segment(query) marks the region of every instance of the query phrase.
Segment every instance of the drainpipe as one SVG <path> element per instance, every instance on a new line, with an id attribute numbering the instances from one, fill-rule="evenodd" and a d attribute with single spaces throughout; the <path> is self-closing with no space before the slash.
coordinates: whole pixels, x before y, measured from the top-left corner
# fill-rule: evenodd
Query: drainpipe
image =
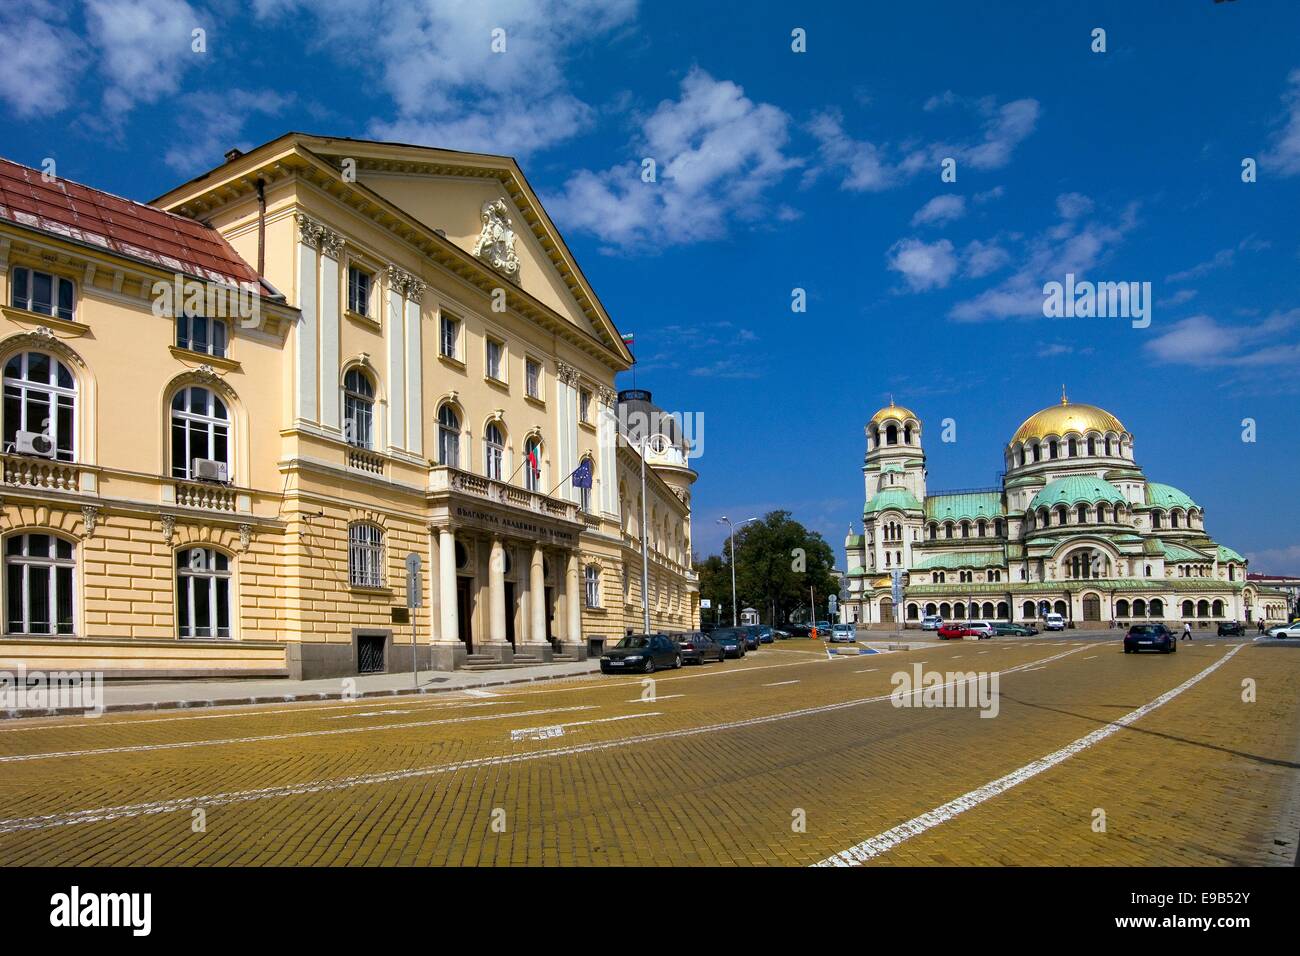
<path id="1" fill-rule="evenodd" d="M 257 269 L 259 277 L 265 274 L 265 217 L 266 211 L 265 180 L 259 177 L 256 182 L 258 208 Z"/>

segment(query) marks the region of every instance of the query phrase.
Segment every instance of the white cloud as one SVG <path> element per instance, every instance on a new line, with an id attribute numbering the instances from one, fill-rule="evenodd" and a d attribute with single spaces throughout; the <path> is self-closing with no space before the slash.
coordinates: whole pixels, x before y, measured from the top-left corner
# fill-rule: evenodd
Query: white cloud
<path id="1" fill-rule="evenodd" d="M 752 101 L 736 83 L 715 79 L 697 67 L 682 80 L 680 98 L 662 101 L 642 125 L 636 154 L 656 160 L 656 182 L 642 182 L 640 163 L 631 162 L 599 172 L 583 169 L 571 177 L 561 192 L 545 201 L 562 226 L 594 234 L 614 248 L 653 247 L 721 238 L 732 219 L 753 220 L 761 216 L 765 191 L 800 162 L 784 154 L 790 117 L 777 107 Z"/>
<path id="2" fill-rule="evenodd" d="M 0 98 L 20 117 L 57 113 L 68 105 L 84 65 L 84 44 L 65 24 L 67 12 L 47 0 L 9 0 L 0 7 L 0 47 L 4 52 L 0 59 Z"/>
<path id="3" fill-rule="evenodd" d="M 963 249 L 963 274 L 970 278 L 981 278 L 1001 269 L 1012 260 L 1010 254 L 1005 248 L 992 241 L 988 242 L 973 240 Z"/>
<path id="4" fill-rule="evenodd" d="M 874 144 L 864 140 L 855 140 L 844 131 L 842 114 L 837 110 L 828 110 L 814 115 L 807 127 L 818 142 L 819 162 L 808 170 L 803 182 L 807 186 L 824 172 L 833 170 L 842 175 L 840 188 L 857 192 L 881 191 L 896 184 L 897 178 L 884 160 L 880 149 Z"/>
<path id="5" fill-rule="evenodd" d="M 572 137 L 590 125 L 595 112 L 569 90 L 564 71 L 570 52 L 613 34 L 636 18 L 637 0 L 501 0 L 492 4 L 435 0 L 256 0 L 254 9 L 261 17 L 314 17 L 321 44 L 338 48 L 352 62 L 356 37 L 374 38 L 372 56 L 382 86 L 397 105 L 397 116 L 372 120 L 368 132 L 372 137 L 524 156 Z M 505 51 L 493 51 L 493 30 L 504 30 Z"/>
<path id="6" fill-rule="evenodd" d="M 1241 251 L 1258 251 L 1270 248 L 1271 243 L 1256 239 L 1253 234 L 1239 242 L 1236 247 L 1221 249 L 1210 258 L 1187 269 L 1166 276 L 1166 282 L 1176 283 L 1199 277 L 1222 268 L 1230 267 L 1235 263 L 1237 253 Z"/>
<path id="7" fill-rule="evenodd" d="M 1270 149 L 1262 155 L 1261 160 L 1266 167 L 1274 169 L 1283 176 L 1290 176 L 1300 174 L 1300 69 L 1295 69 L 1288 75 L 1288 86 L 1282 97 L 1287 109 L 1286 117 L 1282 127 L 1277 134 Z"/>
<path id="8" fill-rule="evenodd" d="M 138 102 L 151 103 L 178 89 L 182 72 L 187 68 L 199 65 L 206 54 L 192 51 L 192 31 L 197 28 L 212 29 L 211 19 L 200 14 L 184 0 L 86 0 L 86 35 L 99 51 L 99 68 L 106 86 L 103 96 L 104 107 L 111 118 L 120 116 Z M 206 42 L 214 42 L 210 34 Z"/>
<path id="9" fill-rule="evenodd" d="M 1176 291 L 1173 295 L 1158 301 L 1157 304 L 1161 307 L 1174 307 L 1186 303 L 1197 296 L 1197 290 L 1184 288 Z"/>
<path id="10" fill-rule="evenodd" d="M 1056 201 L 1058 214 L 1062 219 L 1069 220 L 1077 219 L 1090 213 L 1094 207 L 1093 201 L 1088 197 L 1079 193 L 1072 192 L 1059 195 Z"/>
<path id="11" fill-rule="evenodd" d="M 211 167 L 220 163 L 226 150 L 235 146 L 246 149 L 250 144 L 238 142 L 247 120 L 255 114 L 277 115 L 293 102 L 293 94 L 282 95 L 270 90 L 255 91 L 229 89 L 218 92 L 207 92 L 188 94 L 180 99 L 182 109 L 179 120 L 180 134 L 164 153 L 164 160 L 169 167 L 183 173 Z"/>
<path id="12" fill-rule="evenodd" d="M 957 160 L 959 169 L 964 165 L 980 170 L 1000 169 L 1009 163 L 1016 147 L 1031 135 L 1035 129 L 1042 108 L 1036 99 L 1024 98 L 998 106 L 991 96 L 972 101 L 956 98 L 948 102 L 970 103 L 983 118 L 983 139 L 976 142 L 935 142 L 909 152 L 899 165 L 904 173 L 913 174 L 925 169 L 937 169 L 941 160 L 950 156 Z M 932 108 L 933 98 L 926 106 Z"/>
<path id="13" fill-rule="evenodd" d="M 1107 256 L 1137 224 L 1136 205 L 1129 205 L 1110 221 L 1065 217 L 1025 243 L 1014 257 L 1023 264 L 999 284 L 970 299 L 957 303 L 949 312 L 950 317 L 962 321 L 976 321 L 1017 317 L 1042 317 L 1043 283 L 1050 280 L 1062 281 L 1067 273 L 1084 276 Z M 1082 196 L 1067 194 L 1056 201 L 1058 214 L 1079 214 L 1082 209 L 1091 207 Z"/>
<path id="14" fill-rule="evenodd" d="M 1145 349 L 1152 358 L 1160 362 L 1205 367 L 1232 367 L 1243 368 L 1293 364 L 1300 360 L 1300 343 L 1278 340 L 1300 325 L 1300 308 L 1284 312 L 1277 312 L 1258 322 L 1248 325 L 1225 325 L 1206 314 L 1199 314 L 1173 324 L 1170 329 L 1145 345 Z"/>
<path id="15" fill-rule="evenodd" d="M 917 238 L 899 240 L 887 252 L 887 265 L 890 270 L 901 273 L 912 291 L 925 291 L 930 289 L 946 287 L 957 269 L 958 264 L 953 245 L 949 240 L 943 239 L 928 244 Z"/>
<path id="16" fill-rule="evenodd" d="M 1249 561 L 1252 573 L 1300 575 L 1300 543 L 1272 548 L 1254 550 L 1243 552 Z"/>
<path id="17" fill-rule="evenodd" d="M 950 194 L 942 194 L 931 199 L 918 210 L 912 218 L 911 223 L 914 227 L 927 224 L 942 225 L 959 219 L 966 214 L 965 199 L 962 195 Z"/>

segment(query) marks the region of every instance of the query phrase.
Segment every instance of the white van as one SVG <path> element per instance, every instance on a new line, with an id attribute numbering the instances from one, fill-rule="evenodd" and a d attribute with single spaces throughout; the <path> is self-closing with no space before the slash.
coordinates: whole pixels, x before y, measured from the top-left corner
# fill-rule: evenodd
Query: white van
<path id="1" fill-rule="evenodd" d="M 965 625 L 968 629 L 976 633 L 980 639 L 987 639 L 996 636 L 996 632 L 991 623 L 984 621 L 971 621 Z"/>
<path id="2" fill-rule="evenodd" d="M 1044 615 L 1044 622 L 1045 630 L 1050 631 L 1060 631 L 1065 629 L 1066 623 L 1062 614 L 1051 612 Z"/>

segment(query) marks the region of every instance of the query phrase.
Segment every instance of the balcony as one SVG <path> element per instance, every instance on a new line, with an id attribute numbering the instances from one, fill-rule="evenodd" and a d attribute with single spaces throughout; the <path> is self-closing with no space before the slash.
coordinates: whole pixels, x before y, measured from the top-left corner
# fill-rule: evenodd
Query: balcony
<path id="1" fill-rule="evenodd" d="M 3 455 L 3 482 L 5 486 L 72 492 L 80 491 L 80 468 L 75 464 L 37 457 L 14 455 Z"/>
<path id="2" fill-rule="evenodd" d="M 385 468 L 385 460 L 383 456 L 372 451 L 356 447 L 348 447 L 348 467 L 353 470 L 377 476 L 383 476 Z"/>
<path id="3" fill-rule="evenodd" d="M 239 511 L 239 493 L 236 489 L 222 484 L 177 480 L 173 482 L 174 503 L 179 507 L 191 509 L 235 513 Z"/>
<path id="4" fill-rule="evenodd" d="M 450 491 L 479 498 L 487 501 L 533 512 L 546 517 L 573 522 L 580 521 L 577 505 L 564 500 L 550 497 L 540 492 L 534 492 L 500 481 L 445 466 L 436 466 L 430 470 L 429 493 L 434 494 Z"/>

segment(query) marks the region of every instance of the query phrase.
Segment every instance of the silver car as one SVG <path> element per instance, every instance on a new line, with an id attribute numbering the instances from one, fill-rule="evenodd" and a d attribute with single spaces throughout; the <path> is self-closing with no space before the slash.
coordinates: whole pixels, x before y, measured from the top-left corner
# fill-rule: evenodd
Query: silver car
<path id="1" fill-rule="evenodd" d="M 847 642 L 851 643 L 856 641 L 856 625 L 852 623 L 837 623 L 832 628 L 829 640 L 832 642 Z"/>

